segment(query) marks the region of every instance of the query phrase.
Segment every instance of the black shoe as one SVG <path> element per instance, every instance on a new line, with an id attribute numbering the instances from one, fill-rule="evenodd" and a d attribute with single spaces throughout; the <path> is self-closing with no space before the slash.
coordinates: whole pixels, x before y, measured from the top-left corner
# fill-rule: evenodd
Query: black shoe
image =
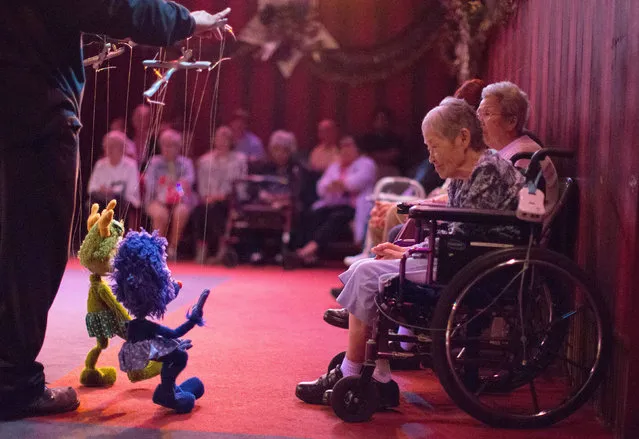
<path id="1" fill-rule="evenodd" d="M 331 288 L 330 292 L 333 297 L 337 299 L 337 298 L 341 293 L 343 289 L 343 287 L 339 287 L 337 288 Z"/>
<path id="2" fill-rule="evenodd" d="M 45 387 L 44 391 L 39 397 L 26 407 L 11 409 L 8 413 L 0 412 L 0 419 L 4 420 L 17 419 L 29 417 L 52 415 L 76 410 L 80 404 L 74 389 L 70 387 L 62 388 L 49 388 Z"/>
<path id="3" fill-rule="evenodd" d="M 380 398 L 379 408 L 380 410 L 397 407 L 399 406 L 400 391 L 397 383 L 393 380 L 386 383 L 379 382 L 373 379 L 373 383 L 377 386 L 378 393 Z M 325 393 L 323 397 L 322 403 L 326 405 L 331 405 L 332 389 L 328 389 Z"/>
<path id="4" fill-rule="evenodd" d="M 345 329 L 349 329 L 349 311 L 345 308 L 340 309 L 328 309 L 324 314 L 324 320 L 331 325 L 341 328 Z"/>
<path id="5" fill-rule="evenodd" d="M 297 385 L 295 394 L 298 398 L 307 403 L 314 404 L 322 404 L 324 395 L 327 390 L 331 390 L 334 386 L 343 376 L 343 375 L 338 364 L 333 370 L 321 376 L 317 380 L 310 382 L 302 382 Z"/>
<path id="6" fill-rule="evenodd" d="M 380 409 L 383 409 L 397 407 L 399 406 L 400 391 L 397 383 L 393 380 L 386 383 L 381 383 L 374 380 L 374 381 L 377 386 L 380 397 Z"/>

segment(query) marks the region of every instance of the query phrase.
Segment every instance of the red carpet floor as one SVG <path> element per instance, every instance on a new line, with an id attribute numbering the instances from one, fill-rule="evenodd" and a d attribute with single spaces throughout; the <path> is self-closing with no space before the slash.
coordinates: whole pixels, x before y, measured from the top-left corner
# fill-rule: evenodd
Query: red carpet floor
<path id="1" fill-rule="evenodd" d="M 76 353 L 67 359 L 68 371 L 53 385 L 69 385 L 78 388 L 82 405 L 77 413 L 0 425 L 1 437 L 187 437 L 242 437 L 246 436 L 304 438 L 541 438 L 545 439 L 574 437 L 607 438 L 612 437 L 597 422 L 588 408 L 556 426 L 540 431 L 507 431 L 488 428 L 463 413 L 452 404 L 431 372 L 405 372 L 394 374 L 403 393 L 401 406 L 394 412 L 378 413 L 370 423 L 347 424 L 338 419 L 330 408 L 305 405 L 294 397 L 296 382 L 315 378 L 324 371 L 332 355 L 345 348 L 346 332 L 325 324 L 321 317 L 325 309 L 337 305 L 327 291 L 335 285 L 337 270 L 320 269 L 285 272 L 276 267 L 230 269 L 179 264 L 172 268 L 176 278 L 185 280 L 183 293 L 189 298 L 166 317 L 163 324 L 174 327 L 183 322 L 186 309 L 207 283 L 214 285 L 205 310 L 206 327 L 196 327 L 187 335 L 193 342 L 188 365 L 180 379 L 198 375 L 206 384 L 206 392 L 190 415 L 176 415 L 151 403 L 151 395 L 159 379 L 131 385 L 122 372 L 114 386 L 105 390 L 78 387 L 79 373 L 85 355 Z M 117 365 L 117 354 L 121 341 L 116 340 L 101 356 L 100 365 Z M 76 263 L 71 263 L 66 275 L 88 279 L 88 274 Z M 83 298 L 76 306 L 84 308 L 84 296 L 72 293 Z"/>

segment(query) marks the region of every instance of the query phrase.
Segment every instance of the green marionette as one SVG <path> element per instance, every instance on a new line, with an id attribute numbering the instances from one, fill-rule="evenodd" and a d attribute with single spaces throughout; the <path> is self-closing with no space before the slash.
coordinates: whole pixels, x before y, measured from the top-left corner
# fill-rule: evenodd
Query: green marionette
<path id="1" fill-rule="evenodd" d="M 126 331 L 127 325 L 131 318 L 125 308 L 119 303 L 109 287 L 102 277 L 110 273 L 112 261 L 117 251 L 118 245 L 124 233 L 124 227 L 122 222 L 114 220 L 114 209 L 117 201 L 112 200 L 100 215 L 98 204 L 93 204 L 87 223 L 88 232 L 80 248 L 79 257 L 81 264 L 91 271 L 87 305 L 86 326 L 90 337 L 96 337 L 97 345 L 89 351 L 85 361 L 85 368 L 80 375 L 80 381 L 83 385 L 91 387 L 103 387 L 112 385 L 116 380 L 116 371 L 114 367 L 106 367 L 96 368 L 97 361 L 102 350 L 108 347 L 109 339 L 116 335 L 126 340 Z M 133 382 L 144 380 L 158 375 L 161 370 L 161 363 L 152 361 L 143 369 L 126 372 L 129 378 Z"/>

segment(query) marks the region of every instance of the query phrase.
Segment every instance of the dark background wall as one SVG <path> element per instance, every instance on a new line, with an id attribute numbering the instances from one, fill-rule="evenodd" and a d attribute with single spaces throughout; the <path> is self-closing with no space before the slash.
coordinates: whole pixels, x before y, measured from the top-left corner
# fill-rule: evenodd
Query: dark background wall
<path id="1" fill-rule="evenodd" d="M 637 143 L 639 132 L 639 2 L 632 0 L 586 0 L 580 1 L 528 0 L 521 2 L 517 15 L 493 40 L 487 55 L 486 76 L 487 81 L 512 80 L 529 93 L 533 109 L 529 126 L 549 145 L 572 149 L 577 153 L 576 166 L 564 166 L 565 171 L 574 171 L 581 189 L 577 259 L 582 266 L 595 275 L 609 303 L 615 324 L 615 361 L 598 402 L 606 420 L 616 426 L 620 437 L 639 438 L 639 326 L 635 317 L 639 306 L 638 209 L 639 151 Z"/>

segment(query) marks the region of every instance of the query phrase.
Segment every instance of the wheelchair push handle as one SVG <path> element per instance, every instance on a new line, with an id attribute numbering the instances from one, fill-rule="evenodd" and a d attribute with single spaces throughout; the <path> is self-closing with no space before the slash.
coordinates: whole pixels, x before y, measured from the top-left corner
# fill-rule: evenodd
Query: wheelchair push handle
<path id="1" fill-rule="evenodd" d="M 548 157 L 559 157 L 570 158 L 574 157 L 574 151 L 560 148 L 543 148 L 534 153 L 530 159 L 530 163 L 526 172 L 526 181 L 534 181 L 540 171 L 541 167 L 541 162 Z"/>

